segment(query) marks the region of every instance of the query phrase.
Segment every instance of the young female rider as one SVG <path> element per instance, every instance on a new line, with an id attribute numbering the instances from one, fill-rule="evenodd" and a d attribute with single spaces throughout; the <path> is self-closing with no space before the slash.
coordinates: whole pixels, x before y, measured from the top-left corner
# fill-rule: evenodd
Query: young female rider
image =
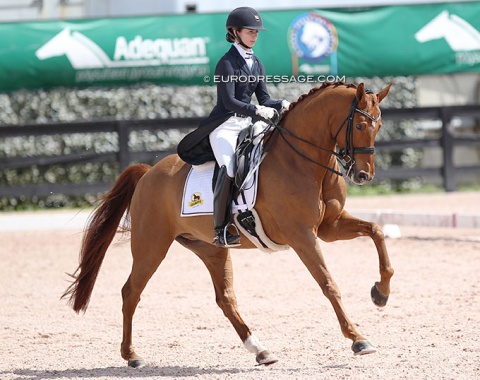
<path id="1" fill-rule="evenodd" d="M 214 191 L 214 223 L 215 235 L 214 242 L 217 246 L 232 247 L 240 244 L 240 236 L 231 234 L 228 229 L 231 219 L 231 210 L 234 170 L 234 154 L 238 136 L 242 130 L 249 127 L 252 123 L 252 119 L 272 119 L 276 112 L 289 107 L 289 102 L 285 100 L 275 100 L 271 99 L 267 90 L 265 80 L 265 69 L 261 62 L 253 53 L 252 49 L 258 39 L 258 30 L 264 30 L 261 17 L 255 9 L 248 7 L 241 7 L 233 10 L 229 15 L 226 22 L 227 33 L 226 40 L 234 44 L 225 55 L 218 61 L 215 72 L 215 80 L 217 84 L 217 104 L 207 118 L 201 122 L 200 127 L 188 135 L 181 141 L 177 149 L 178 153 L 183 160 L 193 165 L 197 165 L 207 161 L 215 159 L 220 167 Z M 257 106 L 250 104 L 253 93 L 259 102 Z"/>

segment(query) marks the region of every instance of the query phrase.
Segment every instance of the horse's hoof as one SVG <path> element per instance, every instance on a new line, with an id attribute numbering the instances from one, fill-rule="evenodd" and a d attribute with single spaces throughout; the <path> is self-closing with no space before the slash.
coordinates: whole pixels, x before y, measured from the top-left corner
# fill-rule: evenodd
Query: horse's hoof
<path id="1" fill-rule="evenodd" d="M 135 360 L 129 360 L 128 362 L 128 366 L 134 368 L 142 368 L 146 366 L 145 362 L 143 360 L 137 359 L 133 359 Z"/>
<path id="2" fill-rule="evenodd" d="M 352 344 L 352 349 L 354 353 L 354 355 L 362 355 L 369 354 L 377 352 L 375 348 L 372 344 L 365 340 L 361 340 L 363 341 L 358 341 Z"/>
<path id="3" fill-rule="evenodd" d="M 278 362 L 278 358 L 267 350 L 261 352 L 256 356 L 256 360 L 259 365 L 270 365 L 275 363 Z"/>
<path id="4" fill-rule="evenodd" d="M 372 288 L 371 291 L 371 298 L 374 304 L 379 307 L 384 307 L 387 303 L 389 296 L 386 296 L 381 293 L 380 292 L 375 284 Z"/>

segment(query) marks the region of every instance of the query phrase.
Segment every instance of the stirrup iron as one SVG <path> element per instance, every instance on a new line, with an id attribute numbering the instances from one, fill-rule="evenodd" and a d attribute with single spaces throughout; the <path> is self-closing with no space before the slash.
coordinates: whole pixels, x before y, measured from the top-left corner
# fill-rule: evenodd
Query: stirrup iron
<path id="1" fill-rule="evenodd" d="M 217 247 L 223 247 L 227 248 L 236 247 L 240 245 L 240 235 L 239 231 L 237 227 L 234 223 L 229 223 L 221 229 L 216 229 L 215 232 L 214 242 Z M 235 234 L 231 234 L 227 229 L 232 225 L 235 230 Z M 222 240 L 223 237 L 223 242 Z"/>

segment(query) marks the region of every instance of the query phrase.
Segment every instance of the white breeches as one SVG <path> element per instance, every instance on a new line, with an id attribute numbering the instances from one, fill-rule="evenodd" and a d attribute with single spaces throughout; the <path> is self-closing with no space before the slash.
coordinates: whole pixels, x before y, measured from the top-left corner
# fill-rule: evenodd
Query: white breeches
<path id="1" fill-rule="evenodd" d="M 213 131 L 209 136 L 210 143 L 217 162 L 221 168 L 221 166 L 226 166 L 228 176 L 232 178 L 234 177 L 234 171 L 235 167 L 234 156 L 238 136 L 242 130 L 248 128 L 251 124 L 251 117 L 243 118 L 232 116 Z"/>

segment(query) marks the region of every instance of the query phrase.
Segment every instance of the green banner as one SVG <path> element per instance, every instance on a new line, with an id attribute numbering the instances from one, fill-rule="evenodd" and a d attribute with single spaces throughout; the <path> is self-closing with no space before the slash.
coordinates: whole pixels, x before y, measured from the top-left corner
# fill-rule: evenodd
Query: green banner
<path id="1" fill-rule="evenodd" d="M 282 82 L 296 80 L 321 80 L 329 75 L 338 76 L 397 76 L 480 71 L 480 2 L 465 2 L 367 8 L 359 11 L 337 10 L 297 10 L 261 12 L 267 31 L 262 31 L 254 50 L 266 67 L 269 82 Z M 169 84 L 215 84 L 214 71 L 216 63 L 229 47 L 225 39 L 225 27 L 226 13 L 212 14 L 191 14 L 150 17 L 15 23 L 0 23 L 0 91 L 28 88 L 63 86 L 114 85 L 146 81 Z"/>

